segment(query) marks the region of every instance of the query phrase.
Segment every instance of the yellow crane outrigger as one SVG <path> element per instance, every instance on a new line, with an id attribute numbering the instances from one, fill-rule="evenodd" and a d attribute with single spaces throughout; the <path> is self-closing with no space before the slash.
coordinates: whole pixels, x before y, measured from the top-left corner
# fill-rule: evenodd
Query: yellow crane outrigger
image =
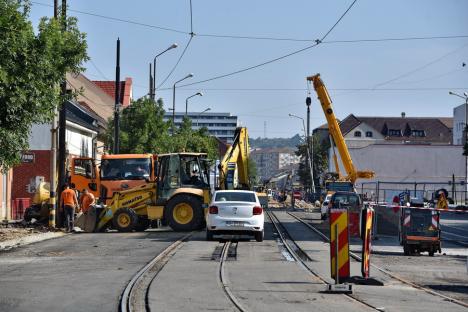
<path id="1" fill-rule="evenodd" d="M 328 123 L 329 132 L 337 148 L 345 170 L 347 175 L 348 176 L 343 177 L 340 175 L 339 181 L 349 181 L 354 185 L 355 181 L 359 178 L 372 179 L 376 173 L 368 170 L 364 171 L 358 171 L 354 165 L 343 136 L 332 107 L 332 102 L 327 90 L 319 74 L 307 77 L 307 81 L 312 81 L 315 90 Z M 334 159 L 338 174 L 339 173 L 339 169 L 336 157 L 335 155 Z"/>

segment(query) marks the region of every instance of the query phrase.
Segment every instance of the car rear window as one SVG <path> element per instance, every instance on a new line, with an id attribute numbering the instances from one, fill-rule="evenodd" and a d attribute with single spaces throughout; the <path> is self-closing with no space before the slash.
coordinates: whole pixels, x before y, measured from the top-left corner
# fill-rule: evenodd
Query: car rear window
<path id="1" fill-rule="evenodd" d="M 235 201 L 252 202 L 256 202 L 256 198 L 254 193 L 246 192 L 218 192 L 215 197 L 215 201 Z"/>

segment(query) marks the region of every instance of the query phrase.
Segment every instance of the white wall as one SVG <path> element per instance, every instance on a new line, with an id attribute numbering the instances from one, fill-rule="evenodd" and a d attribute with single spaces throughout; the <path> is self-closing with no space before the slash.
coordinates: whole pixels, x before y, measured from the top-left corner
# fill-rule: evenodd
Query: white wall
<path id="1" fill-rule="evenodd" d="M 67 148 L 69 154 L 77 156 L 92 157 L 92 153 L 93 143 L 92 139 L 96 134 L 96 132 L 85 129 L 71 122 L 67 122 L 66 136 Z M 87 153 L 83 153 L 83 149 L 87 149 Z"/>
<path id="2" fill-rule="evenodd" d="M 371 180 L 358 180 L 357 185 L 361 182 L 380 181 L 411 182 L 417 181 L 440 182 L 452 180 L 452 174 L 455 174 L 456 180 L 463 180 L 465 176 L 465 157 L 462 155 L 463 151 L 462 146 L 444 145 L 445 146 L 429 145 L 382 144 L 376 144 L 361 148 L 348 148 L 354 163 L 357 170 L 373 170 L 375 173 L 375 179 Z M 335 171 L 332 157 L 329 166 L 329 171 Z M 345 173 L 340 160 L 340 170 Z M 332 153 L 330 149 L 330 157 Z"/>
<path id="3" fill-rule="evenodd" d="M 384 136 L 375 129 L 371 127 L 365 123 L 361 123 L 351 131 L 344 136 L 348 147 L 364 147 L 373 144 L 377 143 L 380 141 L 384 141 Z M 361 131 L 361 137 L 355 137 L 354 135 L 356 131 Z M 372 132 L 373 137 L 366 137 L 366 132 Z"/>
<path id="4" fill-rule="evenodd" d="M 462 139 L 463 137 L 463 131 L 465 126 L 466 120 L 466 113 L 467 105 L 463 104 L 459 106 L 454 108 L 453 130 L 453 144 L 456 145 L 463 145 Z"/>
<path id="5" fill-rule="evenodd" d="M 31 130 L 31 134 L 29 137 L 29 149 L 32 150 L 50 150 L 51 146 L 51 124 L 33 124 Z"/>

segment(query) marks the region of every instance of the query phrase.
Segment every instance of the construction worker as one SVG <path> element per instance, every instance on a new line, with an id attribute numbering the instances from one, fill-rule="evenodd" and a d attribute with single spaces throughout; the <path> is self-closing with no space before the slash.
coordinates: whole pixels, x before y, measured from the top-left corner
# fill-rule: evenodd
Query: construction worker
<path id="1" fill-rule="evenodd" d="M 81 210 L 83 213 L 87 213 L 88 210 L 91 205 L 95 204 L 95 198 L 93 194 L 88 191 L 89 190 L 85 188 L 84 190 L 83 188 L 82 194 L 80 197 L 81 206 Z"/>
<path id="2" fill-rule="evenodd" d="M 79 206 L 76 194 L 74 190 L 70 189 L 69 185 L 66 183 L 64 187 L 64 189 L 61 194 L 61 203 L 62 211 L 64 212 L 65 218 L 66 231 L 71 233 L 74 229 L 74 219 L 75 207 L 79 207 Z"/>

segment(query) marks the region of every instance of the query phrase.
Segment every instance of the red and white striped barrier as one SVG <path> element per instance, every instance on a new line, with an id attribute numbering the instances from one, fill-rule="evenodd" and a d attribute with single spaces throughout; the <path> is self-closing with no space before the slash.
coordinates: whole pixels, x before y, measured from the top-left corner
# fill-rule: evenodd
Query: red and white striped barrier
<path id="1" fill-rule="evenodd" d="M 399 209 L 403 208 L 408 209 L 406 208 L 413 209 L 428 210 L 444 212 L 457 212 L 468 213 L 468 209 L 444 209 L 436 208 L 424 207 L 420 207 L 404 206 L 387 203 L 369 203 L 368 205 L 371 207 L 380 206 L 384 206 L 387 208 L 391 208 L 395 210 L 396 213 Z"/>

